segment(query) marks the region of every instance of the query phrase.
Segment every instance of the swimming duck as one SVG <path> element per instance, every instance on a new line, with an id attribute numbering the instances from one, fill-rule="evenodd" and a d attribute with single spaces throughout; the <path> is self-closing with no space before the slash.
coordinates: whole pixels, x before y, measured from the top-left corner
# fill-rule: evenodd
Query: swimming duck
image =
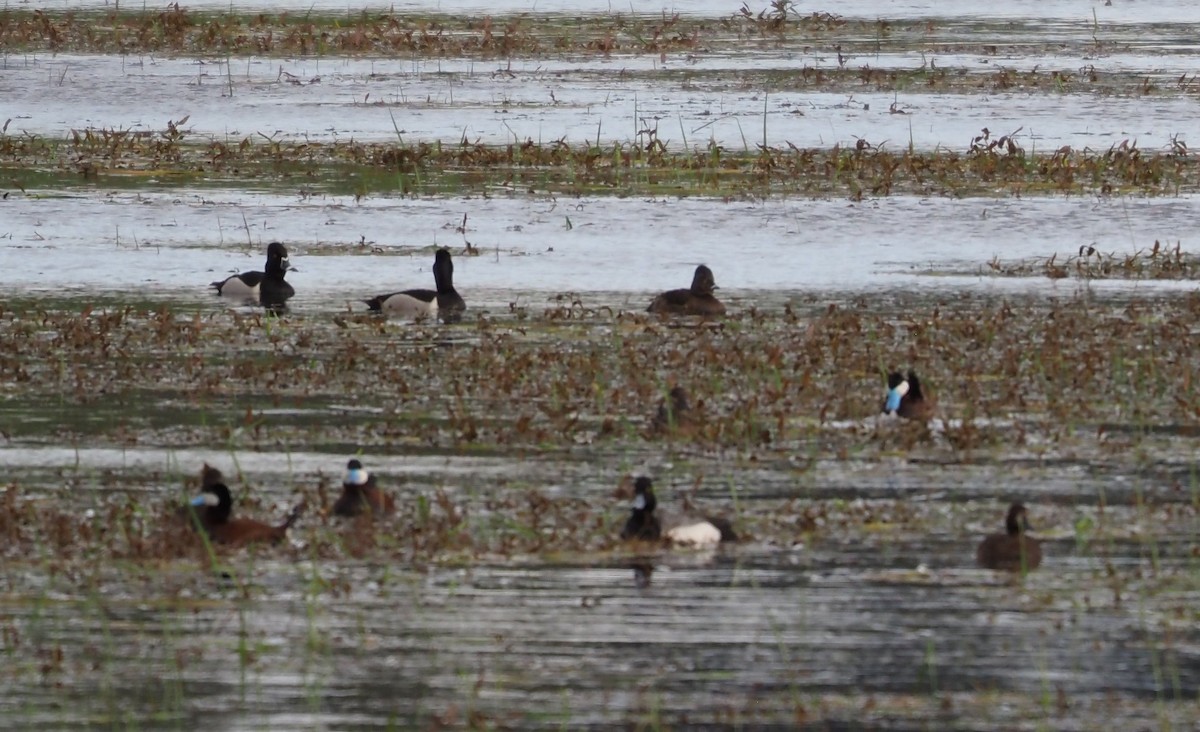
<path id="1" fill-rule="evenodd" d="M 237 546 L 264 541 L 277 542 L 284 539 L 289 528 L 299 517 L 303 509 L 303 503 L 294 509 L 281 525 L 273 526 L 252 519 L 232 518 L 232 497 L 220 471 L 205 464 L 202 473 L 202 484 L 201 493 L 189 502 L 201 527 L 213 542 Z"/>
<path id="2" fill-rule="evenodd" d="M 375 476 L 364 469 L 362 463 L 357 459 L 351 459 L 348 463 L 343 485 L 343 492 L 333 506 L 332 513 L 337 516 L 348 517 L 357 516 L 367 512 L 377 515 L 393 513 L 395 506 L 393 497 L 379 490 L 376 484 Z"/>
<path id="3" fill-rule="evenodd" d="M 1040 565 L 1042 555 L 1039 541 L 1025 535 L 1030 529 L 1026 509 L 1021 503 L 1012 503 L 1006 517 L 1006 533 L 989 535 L 978 545 L 976 557 L 979 566 L 994 570 L 1031 572 Z"/>
<path id="4" fill-rule="evenodd" d="M 713 296 L 713 291 L 717 288 L 712 271 L 706 265 L 699 265 L 695 271 L 692 283 L 689 289 L 678 289 L 665 292 L 657 296 L 646 310 L 651 313 L 676 315 L 723 316 L 726 311 L 725 306 Z"/>
<path id="5" fill-rule="evenodd" d="M 281 242 L 273 242 L 268 245 L 265 272 L 254 271 L 233 275 L 224 280 L 211 283 L 211 287 L 215 288 L 219 296 L 257 303 L 270 308 L 281 308 L 295 293 L 293 288 L 285 279 L 285 275 L 289 268 L 289 259 L 286 247 Z"/>
<path id="6" fill-rule="evenodd" d="M 906 378 L 900 371 L 891 372 L 888 376 L 888 392 L 883 405 L 883 413 L 894 414 L 906 419 L 925 422 L 931 420 L 937 404 L 932 396 L 925 393 L 917 376 L 914 371 L 909 370 Z"/>
<path id="7" fill-rule="evenodd" d="M 453 287 L 453 262 L 449 251 L 443 247 L 436 252 L 433 268 L 436 290 L 414 289 L 378 296 L 365 301 L 372 311 L 412 318 L 439 317 L 445 322 L 458 322 L 466 308 L 465 302 Z"/>
<path id="8" fill-rule="evenodd" d="M 668 397 L 660 400 L 657 411 L 651 422 L 651 432 L 656 434 L 673 433 L 689 433 L 697 427 L 696 415 L 689 402 L 687 390 L 680 386 L 675 386 L 670 390 Z"/>
<path id="9" fill-rule="evenodd" d="M 621 540 L 635 540 L 654 541 L 665 539 L 672 544 L 699 547 L 713 546 L 721 542 L 737 541 L 737 536 L 728 520 L 718 517 L 708 517 L 700 521 L 671 527 L 664 532 L 659 518 L 655 513 L 657 503 L 651 479 L 642 475 L 635 480 L 635 491 L 631 514 L 621 532 Z"/>

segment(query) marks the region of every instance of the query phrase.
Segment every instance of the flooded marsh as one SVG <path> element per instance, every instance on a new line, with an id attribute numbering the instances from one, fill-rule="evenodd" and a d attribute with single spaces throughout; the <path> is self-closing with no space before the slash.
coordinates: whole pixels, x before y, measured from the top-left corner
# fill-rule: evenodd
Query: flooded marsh
<path id="1" fill-rule="evenodd" d="M 898 727 L 931 723 L 1009 724 L 989 709 L 1000 699 L 1039 725 L 1090 727 L 1098 714 L 1169 727 L 1194 713 L 1196 561 L 1197 479 L 1189 445 L 1196 406 L 1186 343 L 1196 299 L 993 302 L 955 296 L 952 302 L 891 299 L 782 315 L 731 317 L 722 328 L 674 328 L 634 313 L 582 323 L 496 319 L 427 329 L 368 317 L 289 315 L 272 322 L 227 311 L 180 313 L 130 307 L 80 313 L 23 300 L 5 312 L 5 378 L 6 461 L 16 478 L 5 491 L 8 696 L 13 720 L 187 726 L 202 707 L 224 708 L 248 726 L 363 723 L 507 725 L 839 723 L 842 719 Z M 162 528 L 203 460 L 234 468 L 243 514 L 280 517 L 299 500 L 313 507 L 286 547 L 207 555 L 195 541 Z M 670 505 L 693 502 L 730 515 L 747 541 L 715 553 L 627 550 L 615 540 L 626 509 L 615 488 L 630 471 L 659 475 Z M 1002 502 L 1016 495 L 1031 503 L 1049 559 L 1022 583 L 972 567 L 974 540 L 1000 525 Z M 934 382 L 946 419 L 927 428 L 877 419 L 880 365 L 904 358 L 921 343 L 925 371 L 958 375 Z M 344 455 L 360 450 L 402 506 L 393 519 L 345 525 L 325 515 Z M 687 438 L 644 435 L 657 396 L 674 380 L 703 396 L 705 427 Z M 87 699 L 55 712 L 60 685 Z M 1103 401 L 1093 398 L 1100 373 L 1116 373 Z M 650 585 L 639 588 L 634 568 L 650 567 Z M 1009 668 L 1013 657 L 1030 660 L 1027 672 Z"/>
<path id="2" fill-rule="evenodd" d="M 0 9 L 0 652 L 0 729 L 762 728 L 837 729 L 1191 729 L 1200 710 L 1200 497 L 1196 266 L 1197 166 L 1186 135 L 1194 104 L 1195 8 L 1160 4 L 844 2 L 833 10 L 713 1 L 619 13 L 604 3 L 391 3 L 385 8 L 282 1 L 265 8 L 199 1 L 154 10 L 70 0 Z M 741 540 L 699 550 L 620 540 L 638 475 L 653 477 L 663 526 L 700 516 L 728 519 Z M 299 512 L 286 541 L 229 547 L 198 535 L 203 464 L 223 471 L 237 515 L 275 526 Z M 457 324 L 370 315 L 367 298 L 436 284 L 429 266 L 445 246 L 468 310 Z M 261 268 L 268 241 L 286 243 L 296 295 L 279 314 L 215 296 L 207 283 Z M 1025 505 L 1042 564 L 1029 573 L 980 570 L 975 549 L 1017 500 Z M 711 266 L 727 316 L 709 320 L 646 313 L 657 293 L 686 286 L 698 264 Z M 344 519 L 332 513 L 354 457 L 396 501 L 394 514 Z M 928 423 L 880 415 L 890 370 L 915 371 L 938 406 Z M 656 417 L 675 386 L 691 398 L 686 424 Z"/>

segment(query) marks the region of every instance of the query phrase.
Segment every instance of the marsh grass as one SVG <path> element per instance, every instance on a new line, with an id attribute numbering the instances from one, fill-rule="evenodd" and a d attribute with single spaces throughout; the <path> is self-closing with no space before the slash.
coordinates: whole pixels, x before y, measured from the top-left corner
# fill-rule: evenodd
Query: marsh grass
<path id="1" fill-rule="evenodd" d="M 0 174 L 26 196 L 98 184 L 127 191 L 151 187 L 225 188 L 275 186 L 291 191 L 303 179 L 305 194 L 326 193 L 361 198 L 376 195 L 495 194 L 644 195 L 695 195 L 754 198 L 781 195 L 842 195 L 857 199 L 901 194 L 960 196 L 1119 194 L 1175 195 L 1200 189 L 1200 170 L 1184 147 L 1145 153 L 1127 140 L 1106 150 L 1061 150 L 1050 153 L 1029 152 L 1014 142 L 1016 133 L 994 139 L 986 129 L 961 152 L 904 150 L 895 152 L 861 138 L 855 147 L 812 148 L 756 146 L 737 153 L 710 141 L 706 147 L 669 148 L 652 131 L 638 131 L 634 142 L 602 146 L 588 142 L 515 140 L 508 145 L 488 145 L 472 141 L 392 143 L 284 141 L 193 139 L 178 122 L 161 132 L 97 129 L 74 130 L 64 141 L 27 134 L 0 134 Z M 1098 271 L 1113 266 L 1101 257 L 1091 266 Z"/>
<path id="2" fill-rule="evenodd" d="M 1076 278 L 1086 280 L 1118 279 L 1151 280 L 1200 279 L 1200 257 L 1184 251 L 1179 241 L 1172 247 L 1155 240 L 1151 247 L 1138 249 L 1130 253 L 1102 252 L 1094 245 L 1082 245 L 1077 253 L 1060 259 L 1057 253 L 1046 259 L 1030 259 L 1006 262 L 994 257 L 980 273 L 1006 277 L 1035 277 L 1040 275 L 1052 279 Z"/>
<path id="3" fill-rule="evenodd" d="M 751 562 L 803 541 L 802 572 L 813 583 L 796 615 L 778 615 L 767 642 L 794 665 L 812 662 L 795 638 L 822 631 L 820 578 L 869 569 L 937 536 L 962 544 L 963 555 L 933 554 L 952 573 L 970 565 L 970 549 L 1018 484 L 987 480 L 994 470 L 1053 477 L 1060 463 L 1070 480 L 1038 487 L 1039 528 L 1068 527 L 1045 549 L 1049 560 L 1024 588 L 972 579 L 972 592 L 1058 623 L 1054 608 L 1076 606 L 1072 622 L 1092 623 L 1070 641 L 1090 653 L 1099 619 L 1134 626 L 1149 637 L 1157 720 L 1177 719 L 1190 672 L 1155 620 L 1187 608 L 1195 590 L 1196 469 L 1178 457 L 1189 438 L 1151 428 L 1194 420 L 1195 398 L 1187 329 L 1200 313 L 1200 300 L 1191 296 L 1105 302 L 1087 297 L 1021 302 L 966 297 L 852 302 L 733 314 L 723 328 L 676 327 L 633 313 L 615 313 L 578 292 L 553 302 L 544 316 L 489 317 L 446 329 L 353 318 L 336 327 L 325 314 L 291 315 L 277 322 L 230 312 L 175 312 L 157 303 L 54 308 L 41 301 L 8 301 L 0 315 L 0 376 L 21 388 L 5 400 L 16 446 L 69 437 L 79 445 L 151 449 L 202 446 L 225 454 L 239 479 L 237 512 L 271 521 L 285 494 L 317 506 L 296 531 L 300 545 L 240 551 L 207 545 L 193 533 L 162 532 L 178 504 L 185 467 L 171 451 L 165 470 L 98 471 L 83 453 L 74 468 L 24 472 L 0 494 L 0 547 L 17 600 L 6 609 L 5 651 L 24 684 L 61 678 L 77 664 L 68 617 L 53 598 L 78 596 L 112 682 L 100 695 L 133 726 L 149 708 L 172 720 L 191 719 L 195 673 L 222 667 L 241 710 L 272 702 L 271 674 L 298 668 L 294 703 L 319 718 L 344 662 L 345 638 L 327 633 L 346 603 L 408 607 L 394 622 L 425 622 L 479 599 L 470 577 L 491 563 L 591 567 L 631 560 L 614 536 L 628 506 L 611 495 L 621 473 L 650 466 L 665 485 L 694 485 L 696 505 L 735 518 Z M 810 671 L 788 674 L 766 707 L 751 692 L 704 713 L 728 720 L 946 719 L 944 704 L 976 720 L 996 698 L 1021 708 L 1029 719 L 1048 719 L 1046 676 L 1060 669 L 1051 659 L 1024 693 L 959 689 L 952 643 L 937 637 L 937 658 L 907 647 L 907 692 L 863 698 L 808 685 Z M 512 474 L 414 473 L 385 485 L 400 499 L 396 517 L 347 525 L 320 513 L 331 492 L 293 454 L 359 452 L 372 455 L 494 456 L 515 466 Z M 544 678 L 534 671 L 474 662 L 459 649 L 440 658 L 466 675 L 422 701 L 424 720 L 485 725 L 523 719 L 501 700 Z M 121 648 L 150 641 L 138 620 L 101 598 L 93 565 L 113 574 L 108 583 L 176 615 L 170 627 L 155 619 L 159 644 L 146 662 L 168 672 L 155 700 L 124 703 L 130 669 Z M 947 427 L 875 424 L 887 368 L 917 366 L 938 395 Z M 694 435 L 651 440 L 641 434 L 665 388 L 667 374 L 705 400 L 708 425 Z M 672 671 L 640 684 L 622 718 L 667 727 L 683 722 Z M 50 401 L 82 416 L 56 436 L 20 422 Z M 946 579 L 899 570 L 856 587 L 936 585 Z M 366 392 L 387 410 L 339 415 L 331 404 Z M 266 451 L 285 457 L 276 475 L 264 475 L 247 456 Z M 471 653 L 487 647 L 503 660 L 510 642 L 474 632 Z M 434 576 L 463 572 L 439 583 L 446 597 L 423 609 Z M 291 628 L 279 629 L 278 594 L 292 598 Z M 412 573 L 411 591 L 398 590 L 384 567 Z M 921 462 L 933 468 L 914 483 L 895 479 Z M 178 431 L 179 403 L 204 416 Z M 696 674 L 694 683 L 729 684 L 719 670 Z M 96 401 L 101 388 L 136 410 Z M 1137 475 L 1136 481 L 1109 482 L 1102 471 Z M 937 477 L 952 468 L 981 480 Z M 1111 380 L 1104 399 L 1095 399 L 1100 379 Z M 232 339 L 246 346 L 235 353 L 218 346 Z M 689 562 L 664 551 L 655 562 Z M 628 592 L 670 593 L 664 584 Z M 261 404 L 293 407 L 267 415 Z M 100 405 L 104 419 L 81 419 Z"/>

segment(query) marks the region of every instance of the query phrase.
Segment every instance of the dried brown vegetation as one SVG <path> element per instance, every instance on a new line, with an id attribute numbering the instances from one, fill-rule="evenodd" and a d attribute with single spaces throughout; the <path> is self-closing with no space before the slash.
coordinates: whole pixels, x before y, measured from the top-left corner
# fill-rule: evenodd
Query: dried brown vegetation
<path id="1" fill-rule="evenodd" d="M 151 172 L 160 183 L 185 182 L 202 175 L 206 183 L 262 185 L 264 181 L 286 188 L 299 187 L 301 192 L 354 190 L 356 197 L 376 193 L 493 193 L 498 190 L 574 195 L 665 193 L 678 195 L 759 196 L 789 194 L 846 195 L 854 199 L 903 193 L 940 196 L 1117 193 L 1171 195 L 1200 190 L 1200 165 L 1184 147 L 1146 154 L 1127 141 L 1103 151 L 1061 149 L 1050 154 L 1031 154 L 1016 143 L 1015 133 L 994 139 L 986 128 L 962 152 L 890 150 L 861 139 L 854 148 L 760 148 L 739 153 L 714 144 L 694 150 L 670 149 L 650 130 L 645 144 L 615 144 L 604 147 L 566 142 L 489 145 L 462 140 L 457 143 L 264 142 L 248 136 L 238 141 L 189 141 L 184 118 L 160 132 L 77 129 L 63 142 L 32 135 L 0 135 L 0 162 L 8 168 L 10 185 L 19 189 L 97 182 L 127 186 L 129 172 Z"/>
<path id="2" fill-rule="evenodd" d="M 127 306 L 71 312 L 18 303 L 0 311 L 0 379 L 18 389 L 8 409 L 33 413 L 52 403 L 63 418 L 45 437 L 70 444 L 206 446 L 277 450 L 286 445 L 353 444 L 375 453 L 440 450 L 561 455 L 585 445 L 605 452 L 728 451 L 765 464 L 807 455 L 843 457 L 918 447 L 957 461 L 1001 447 L 1020 448 L 1031 434 L 1044 451 L 1083 432 L 1117 435 L 1187 426 L 1200 417 L 1190 333 L 1200 311 L 1200 296 L 1107 305 L 1086 299 L 1016 304 L 955 297 L 942 302 L 879 307 L 865 302 L 829 306 L 800 318 L 789 308 L 779 315 L 734 314 L 722 328 L 677 328 L 634 314 L 608 315 L 606 307 L 573 321 L 499 321 L 485 317 L 455 328 L 421 328 L 354 315 L 336 328 L 324 318 L 250 316 L 225 311 L 180 313 Z M 612 511 L 575 496 L 544 497 L 536 490 L 515 490 L 468 502 L 440 491 L 405 505 L 391 530 L 352 532 L 343 542 L 352 556 L 380 550 L 426 561 L 440 556 L 595 550 L 612 545 Z M 102 526 L 124 527 L 116 554 L 149 557 L 170 554 L 147 530 L 157 518 L 135 514 L 128 499 L 114 498 L 92 522 L 42 506 L 35 521 L 6 518 L 0 530 L 19 546 L 30 526 L 55 547 L 58 535 L 90 543 Z M 918 363 L 938 390 L 945 437 L 933 442 L 924 427 L 876 431 L 869 419 L 877 412 L 886 368 Z M 644 435 L 666 383 L 682 383 L 706 402 L 704 425 L 664 442 Z M 785 543 L 812 521 L 778 526 L 760 515 L 749 531 Z M 383 411 L 344 413 L 332 404 L 381 406 Z M 303 500 L 322 506 L 317 488 L 300 486 Z M 245 510 L 269 515 L 248 492 Z M 289 408 L 269 417 L 263 411 L 275 405 Z M 344 544 L 328 536 L 325 552 Z M 836 420 L 865 420 L 850 429 Z M 28 427 L 12 437 L 32 440 Z"/>
<path id="3" fill-rule="evenodd" d="M 1077 278 L 1087 279 L 1182 280 L 1200 278 L 1200 260 L 1194 255 L 1183 251 L 1180 241 L 1173 247 L 1166 247 L 1156 240 L 1149 250 L 1138 250 L 1130 254 L 1104 253 L 1089 245 L 1080 246 L 1078 254 L 1059 259 L 1057 254 L 1045 259 L 1005 262 L 996 257 L 988 263 L 988 272 L 1000 276 L 1026 277 L 1043 275 L 1051 279 Z"/>

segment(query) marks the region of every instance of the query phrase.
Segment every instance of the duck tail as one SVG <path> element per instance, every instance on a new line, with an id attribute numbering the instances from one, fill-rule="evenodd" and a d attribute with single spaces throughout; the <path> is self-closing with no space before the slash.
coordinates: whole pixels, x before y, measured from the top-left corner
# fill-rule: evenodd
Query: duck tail
<path id="1" fill-rule="evenodd" d="M 285 532 L 300 518 L 307 508 L 307 503 L 304 501 L 295 506 L 284 521 L 280 526 L 281 531 Z"/>
<path id="2" fill-rule="evenodd" d="M 737 542 L 739 539 L 730 521 L 723 517 L 708 517 L 709 522 L 719 530 L 720 534 L 720 542 Z"/>

